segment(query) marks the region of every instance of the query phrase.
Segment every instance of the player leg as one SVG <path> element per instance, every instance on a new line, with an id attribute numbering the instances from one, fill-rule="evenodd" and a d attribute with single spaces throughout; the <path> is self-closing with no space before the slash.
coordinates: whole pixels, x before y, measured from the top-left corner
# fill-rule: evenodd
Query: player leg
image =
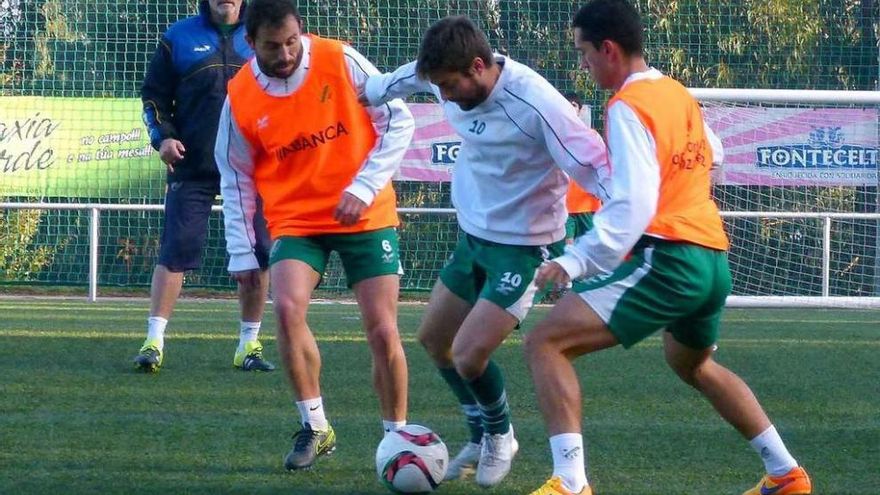
<path id="1" fill-rule="evenodd" d="M 386 433 L 397 429 L 406 424 L 408 371 L 405 355 L 397 326 L 399 281 L 402 274 L 397 233 L 393 227 L 360 233 L 329 236 L 328 242 L 339 254 L 345 270 L 348 282 L 352 288 L 359 306 L 373 362 L 373 384 L 380 401 L 383 424 L 383 428 Z"/>
<path id="2" fill-rule="evenodd" d="M 185 271 L 199 268 L 206 236 L 210 209 L 215 197 L 215 185 L 210 182 L 189 181 L 169 183 L 166 193 L 164 216 L 159 258 L 152 277 L 150 294 L 151 304 L 147 325 L 147 337 L 134 361 L 135 368 L 142 371 L 157 372 L 164 362 L 164 335 L 166 326 L 181 291 Z"/>
<path id="3" fill-rule="evenodd" d="M 578 377 L 573 364 L 574 359 L 582 355 L 614 346 L 619 342 L 598 314 L 576 293 L 570 292 L 555 305 L 548 316 L 537 324 L 525 337 L 525 350 L 534 385 L 537 401 L 547 428 L 554 465 L 553 475 L 547 483 L 534 493 L 540 495 L 592 494 L 586 475 L 586 454 L 583 442 L 581 422 L 582 412 L 582 396 Z"/>
<path id="4" fill-rule="evenodd" d="M 306 316 L 311 294 L 319 282 L 326 265 L 328 253 L 314 238 L 302 237 L 282 237 L 275 241 L 270 262 L 270 275 L 273 287 L 273 305 L 277 320 L 278 348 L 287 377 L 293 389 L 302 427 L 294 436 L 294 446 L 285 458 L 285 469 L 293 470 L 310 468 L 319 456 L 332 452 L 336 446 L 335 434 L 326 417 L 319 384 L 321 359 L 316 341 L 307 323 Z"/>
<path id="5" fill-rule="evenodd" d="M 455 369 L 463 379 L 478 405 L 484 430 L 481 452 L 476 474 L 477 483 L 485 487 L 497 485 L 506 477 L 518 447 L 510 421 L 510 412 L 503 375 L 499 366 L 490 359 L 493 352 L 524 319 L 532 305 L 537 289 L 533 281 L 538 267 L 547 258 L 547 248 L 536 246 L 515 246 L 498 244 L 467 236 L 472 249 L 476 273 L 484 273 L 485 277 L 480 286 L 479 299 L 462 324 L 453 342 L 452 353 Z"/>
<path id="6" fill-rule="evenodd" d="M 511 423 L 509 404 L 503 374 L 500 367 L 490 358 L 492 353 L 518 325 L 518 320 L 504 309 L 485 299 L 480 299 L 462 324 L 454 340 L 452 351 L 455 369 L 475 400 L 484 432 L 480 447 L 480 454 L 476 469 L 476 482 L 482 486 L 489 487 L 499 484 L 509 471 L 518 446 Z"/>
<path id="7" fill-rule="evenodd" d="M 460 293 L 471 292 L 475 298 L 472 277 L 459 269 L 470 268 L 463 263 L 456 263 L 457 269 L 448 265 L 435 284 L 418 331 L 418 339 L 433 361 L 440 375 L 457 399 L 468 428 L 469 437 L 457 454 L 450 460 L 444 480 L 462 479 L 475 472 L 479 460 L 484 431 L 479 407 L 465 380 L 459 375 L 454 366 L 452 358 L 452 344 L 458 330 L 472 308 L 474 304 L 461 297 L 445 285 L 444 280 L 457 287 Z"/>
<path id="8" fill-rule="evenodd" d="M 552 477 L 534 495 L 564 495 L 578 493 L 591 494 L 586 476 L 584 447 L 581 426 L 582 393 L 572 361 L 581 355 L 602 350 L 620 343 L 627 348 L 688 313 L 703 293 L 697 290 L 672 291 L 671 287 L 681 288 L 667 275 L 684 271 L 681 267 L 668 268 L 652 242 L 638 243 L 630 257 L 612 273 L 594 277 L 574 285 L 574 291 L 565 296 L 553 309 L 526 337 L 525 346 L 528 364 L 532 373 L 537 398 L 549 435 L 554 468 Z"/>
<path id="9" fill-rule="evenodd" d="M 399 288 L 399 278 L 397 274 L 372 277 L 356 283 L 353 287 L 363 319 L 363 323 L 373 360 L 373 385 L 380 400 L 383 423 L 383 428 L 386 433 L 398 429 L 406 424 L 408 383 L 408 372 L 406 358 L 398 331 L 397 322 L 397 311 Z"/>
<path id="10" fill-rule="evenodd" d="M 258 201 L 254 222 L 254 230 L 255 236 L 254 249 L 261 271 L 258 285 L 238 284 L 238 295 L 241 315 L 240 326 L 239 344 L 234 355 L 233 366 L 244 371 L 273 371 L 275 366 L 263 358 L 263 347 L 259 339 L 259 333 L 269 289 L 268 261 L 271 242 L 263 214 L 261 201 Z"/>
<path id="11" fill-rule="evenodd" d="M 695 247 L 684 250 L 695 262 L 705 265 L 706 278 L 712 287 L 709 299 L 693 314 L 670 325 L 664 335 L 664 348 L 667 363 L 683 381 L 696 389 L 707 398 L 719 414 L 748 440 L 764 462 L 766 474 L 754 489 L 747 491 L 746 495 L 770 493 L 785 495 L 805 495 L 811 493 L 811 482 L 806 472 L 791 455 L 750 388 L 740 377 L 713 359 L 713 351 L 717 339 L 720 320 L 725 300 L 730 291 L 731 282 L 726 253 Z"/>
<path id="12" fill-rule="evenodd" d="M 702 393 L 724 419 L 745 437 L 759 454 L 765 466 L 766 474 L 753 489 L 746 491 L 744 495 L 762 495 L 768 493 L 788 495 L 806 495 L 812 493 L 810 477 L 790 454 L 779 435 L 749 387 L 741 378 L 712 358 L 712 348 L 696 349 L 677 341 L 672 333 L 665 332 L 664 343 L 667 361 L 681 379 Z"/>
<path id="13" fill-rule="evenodd" d="M 432 292 L 417 333 L 419 341 L 434 363 L 442 377 L 458 401 L 469 430 L 469 438 L 457 455 L 450 460 L 444 480 L 460 479 L 472 474 L 476 469 L 482 444 L 483 432 L 482 421 L 477 403 L 466 383 L 455 369 L 452 359 L 451 348 L 455 336 L 477 298 L 477 285 L 482 279 L 482 275 L 474 272 L 473 255 L 467 236 L 461 235 L 453 253 L 442 270 Z"/>

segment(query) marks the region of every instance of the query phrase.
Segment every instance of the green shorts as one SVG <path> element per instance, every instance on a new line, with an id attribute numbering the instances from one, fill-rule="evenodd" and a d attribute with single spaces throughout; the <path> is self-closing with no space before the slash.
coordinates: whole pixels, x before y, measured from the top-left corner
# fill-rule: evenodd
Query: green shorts
<path id="1" fill-rule="evenodd" d="M 594 212 L 584 212 L 582 213 L 577 213 L 569 214 L 565 225 L 566 229 L 566 239 L 574 239 L 583 235 L 593 228 L 593 220 Z"/>
<path id="2" fill-rule="evenodd" d="M 461 233 L 455 249 L 446 266 L 441 270 L 440 279 L 450 291 L 471 304 L 476 304 L 478 299 L 486 299 L 504 309 L 520 322 L 524 319 L 536 300 L 540 299 L 534 280 L 538 267 L 554 253 L 559 253 L 563 249 L 564 240 L 547 246 L 524 246 L 501 244 L 481 239 L 465 233 Z"/>
<path id="3" fill-rule="evenodd" d="M 663 327 L 682 344 L 695 349 L 706 349 L 717 342 L 720 319 L 726 298 L 732 288 L 727 253 L 688 243 L 670 242 L 644 236 L 636 245 L 630 257 L 613 272 L 586 279 L 575 291 L 603 320 L 622 345 L 627 349 Z"/>
<path id="4" fill-rule="evenodd" d="M 270 254 L 270 265 L 282 260 L 291 259 L 302 261 L 310 266 L 319 274 L 323 276 L 331 252 L 336 251 L 339 255 L 344 268 L 349 288 L 360 281 L 383 275 L 403 275 L 402 267 L 400 262 L 398 236 L 395 228 L 390 227 L 372 231 L 354 233 L 332 234 L 299 237 L 295 236 L 283 236 L 274 241 Z"/>
<path id="5" fill-rule="evenodd" d="M 593 220 L 594 212 L 585 212 L 570 214 L 569 215 L 566 221 L 566 240 L 573 240 L 584 235 L 593 228 Z M 576 291 L 579 289 L 583 288 L 584 280 L 574 280 L 572 283 L 572 289 Z"/>

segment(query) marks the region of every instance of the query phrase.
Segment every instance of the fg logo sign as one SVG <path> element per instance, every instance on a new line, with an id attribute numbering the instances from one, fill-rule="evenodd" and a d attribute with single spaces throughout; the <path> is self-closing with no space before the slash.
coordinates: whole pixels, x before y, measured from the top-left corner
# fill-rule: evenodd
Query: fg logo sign
<path id="1" fill-rule="evenodd" d="M 437 164 L 454 164 L 461 146 L 461 142 L 440 142 L 438 143 L 432 143 L 432 163 Z"/>

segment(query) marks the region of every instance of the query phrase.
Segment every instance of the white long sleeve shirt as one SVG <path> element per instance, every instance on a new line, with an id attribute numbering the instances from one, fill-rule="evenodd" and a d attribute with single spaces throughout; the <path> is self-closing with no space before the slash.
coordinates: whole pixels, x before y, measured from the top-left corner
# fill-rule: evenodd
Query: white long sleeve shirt
<path id="1" fill-rule="evenodd" d="M 228 269 L 232 272 L 259 268 L 254 251 L 255 239 L 252 220 L 256 207 L 257 192 L 253 179 L 256 154 L 251 144 L 245 139 L 237 125 L 227 96 L 221 113 L 215 149 L 215 157 L 221 176 L 221 186 L 227 247 L 230 258 Z M 415 128 L 413 116 L 402 100 L 392 100 L 380 106 L 366 108 L 377 135 L 376 143 L 353 182 L 344 190 L 370 205 L 379 191 L 387 184 L 399 167 Z M 275 96 L 288 96 L 301 87 L 309 71 L 311 42 L 308 36 L 302 36 L 303 56 L 301 62 L 292 75 L 285 79 L 274 78 L 262 73 L 256 60 L 252 59 L 243 70 L 251 70 L 266 93 Z M 380 73 L 374 65 L 352 47 L 346 45 L 343 49 L 346 64 L 357 93 L 362 92 L 362 88 L 369 76 Z"/>
<path id="2" fill-rule="evenodd" d="M 496 55 L 496 60 L 502 67 L 500 77 L 486 100 L 472 110 L 464 111 L 454 102 L 444 101 L 437 86 L 416 76 L 415 61 L 402 66 L 392 73 L 369 77 L 364 94 L 373 105 L 419 92 L 433 93 L 440 102 L 447 119 L 463 140 L 452 174 L 452 199 L 462 231 L 482 239 L 511 245 L 544 245 L 564 239 L 566 214 L 564 198 L 568 185 L 567 172 L 582 188 L 607 201 L 606 181 L 610 174 L 607 164 L 605 145 L 600 136 L 580 119 L 568 101 L 539 74 L 512 59 Z"/>
<path id="3" fill-rule="evenodd" d="M 594 224 L 593 228 L 566 248 L 565 254 L 555 259 L 572 279 L 589 277 L 603 273 L 609 273 L 617 267 L 644 233 L 657 211 L 660 187 L 660 170 L 654 138 L 635 113 L 625 102 L 618 100 L 607 109 L 606 134 L 612 173 L 611 180 L 610 200 L 605 202 L 593 218 Z M 713 164 L 723 163 L 724 152 L 720 140 L 704 122 L 704 129 L 713 153 Z M 624 86 L 634 81 L 645 79 L 657 79 L 663 76 L 658 70 L 652 68 L 646 71 L 633 74 L 624 82 Z"/>

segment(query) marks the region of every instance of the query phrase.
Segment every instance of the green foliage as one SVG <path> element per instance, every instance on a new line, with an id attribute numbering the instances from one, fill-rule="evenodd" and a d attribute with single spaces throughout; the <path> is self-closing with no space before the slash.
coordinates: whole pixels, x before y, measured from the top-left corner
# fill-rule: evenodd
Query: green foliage
<path id="1" fill-rule="evenodd" d="M 61 238 L 56 245 L 36 245 L 35 240 L 39 233 L 42 219 L 45 212 L 41 210 L 22 210 L 8 209 L 0 217 L 0 281 L 30 281 L 35 280 L 39 272 L 51 264 L 57 251 L 66 245 L 67 240 Z"/>
<path id="2" fill-rule="evenodd" d="M 787 0 L 766 0 L 738 2 L 720 0 L 690 1 L 640 2 L 647 9 L 646 22 L 650 57 L 653 62 L 688 85 L 695 87 L 734 87 L 828 89 L 875 89 L 877 80 L 877 48 L 871 20 L 877 7 L 859 0 L 794 2 Z"/>
<path id="3" fill-rule="evenodd" d="M 635 0 L 645 18 L 648 54 L 652 63 L 691 86 L 873 90 L 877 83 L 877 29 L 878 3 L 872 0 L 750 0 L 739 2 L 720 0 Z M 195 12 L 194 1 L 132 2 L 117 0 L 15 0 L 0 20 L 0 54 L 4 60 L 0 73 L 0 91 L 15 94 L 136 96 L 144 71 L 160 34 L 173 22 Z M 568 27 L 576 4 L 543 0 L 413 0 L 394 2 L 363 0 L 340 2 L 309 0 L 298 3 L 309 31 L 349 41 L 384 70 L 414 59 L 422 33 L 433 21 L 445 15 L 461 13 L 471 16 L 485 29 L 494 47 L 536 68 L 563 91 L 577 84 L 586 91 L 586 80 L 578 73 Z"/>

